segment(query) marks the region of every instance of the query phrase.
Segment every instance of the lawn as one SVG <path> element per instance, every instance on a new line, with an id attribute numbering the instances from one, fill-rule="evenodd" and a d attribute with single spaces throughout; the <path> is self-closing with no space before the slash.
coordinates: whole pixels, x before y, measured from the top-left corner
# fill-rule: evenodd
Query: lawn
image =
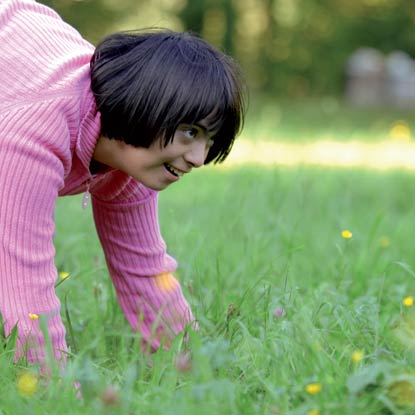
<path id="1" fill-rule="evenodd" d="M 90 209 L 81 210 L 81 197 L 59 199 L 57 211 L 56 266 L 71 275 L 56 288 L 63 305 L 62 313 L 68 332 L 68 341 L 74 353 L 63 377 L 22 396 L 18 389 L 18 382 L 28 369 L 11 365 L 13 340 L 5 341 L 5 351 L 0 355 L 1 375 L 0 415 L 33 414 L 128 414 L 199 415 L 223 414 L 342 415 L 413 414 L 415 410 L 415 311 L 411 299 L 415 292 L 415 174 L 401 170 L 377 171 L 294 166 L 289 168 L 252 166 L 221 168 L 210 166 L 196 172 L 160 194 L 160 223 L 170 252 L 180 263 L 177 274 L 200 325 L 200 331 L 191 334 L 187 345 L 179 336 L 169 351 L 158 351 L 149 361 L 138 350 L 139 335 L 132 334 L 117 304 L 93 226 Z M 365 119 L 361 112 L 336 111 L 337 122 L 328 127 L 313 106 L 291 107 L 280 121 L 284 131 L 293 131 L 292 137 L 300 142 L 307 139 L 297 132 L 308 129 L 308 120 L 314 120 L 309 130 L 313 140 L 329 133 L 332 139 L 344 139 L 344 131 L 358 131 L 362 140 L 384 139 L 383 133 L 396 118 L 410 121 L 408 113 L 394 114 L 382 121 L 383 111 L 372 111 Z M 256 130 L 260 118 L 252 117 L 246 124 L 247 137 L 254 140 L 265 134 L 269 140 L 279 140 L 284 133 L 271 134 L 273 118 Z M 77 379 L 83 386 L 83 399 L 77 398 L 72 385 Z M 375 134 L 370 128 L 378 116 L 380 128 Z"/>
<path id="2" fill-rule="evenodd" d="M 373 108 L 360 108 L 348 106 L 340 99 L 329 97 L 321 99 L 295 100 L 275 99 L 253 97 L 249 103 L 249 116 L 244 133 L 252 140 L 280 140 L 293 142 L 305 142 L 323 140 L 331 140 L 342 141 L 361 140 L 369 142 L 392 138 L 408 138 L 406 134 L 400 137 L 399 130 L 402 125 L 404 129 L 408 127 L 413 129 L 414 115 L 413 109 Z"/>

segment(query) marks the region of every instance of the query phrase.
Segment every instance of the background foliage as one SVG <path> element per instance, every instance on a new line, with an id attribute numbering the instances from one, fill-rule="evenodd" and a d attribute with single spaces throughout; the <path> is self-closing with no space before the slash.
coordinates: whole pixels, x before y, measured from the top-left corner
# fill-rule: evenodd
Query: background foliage
<path id="1" fill-rule="evenodd" d="M 252 92 L 269 92 L 292 97 L 341 93 L 344 82 L 344 65 L 351 53 L 361 46 L 375 47 L 386 54 L 394 50 L 402 50 L 414 57 L 415 53 L 414 31 L 415 11 L 412 0 L 208 0 L 98 0 L 41 0 L 61 13 L 64 19 L 75 26 L 86 38 L 95 43 L 104 35 L 115 30 L 152 26 L 161 26 L 179 30 L 188 29 L 196 32 L 234 56 L 240 61 L 247 75 Z"/>

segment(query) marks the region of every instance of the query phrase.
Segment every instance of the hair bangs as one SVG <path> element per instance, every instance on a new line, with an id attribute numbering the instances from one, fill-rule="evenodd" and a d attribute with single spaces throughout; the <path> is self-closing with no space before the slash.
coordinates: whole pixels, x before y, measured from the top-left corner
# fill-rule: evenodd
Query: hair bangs
<path id="1" fill-rule="evenodd" d="M 244 108 L 243 95 L 243 84 L 234 74 L 238 68 L 227 68 L 226 64 L 215 57 L 215 64 L 204 64 L 198 63 L 194 65 L 188 64 L 180 70 L 186 82 L 176 89 L 169 114 L 166 118 L 172 121 L 165 129 L 165 146 L 172 141 L 176 130 L 179 124 L 184 123 L 192 125 L 202 121 L 209 133 L 214 133 L 213 137 L 214 143 L 210 150 L 205 163 L 224 161 L 231 150 L 234 139 L 242 128 Z"/>

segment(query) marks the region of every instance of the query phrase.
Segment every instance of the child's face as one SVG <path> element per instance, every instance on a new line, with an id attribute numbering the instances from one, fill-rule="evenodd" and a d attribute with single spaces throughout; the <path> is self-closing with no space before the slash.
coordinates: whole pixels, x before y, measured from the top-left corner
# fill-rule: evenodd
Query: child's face
<path id="1" fill-rule="evenodd" d="M 98 141 L 93 157 L 97 161 L 113 168 L 120 170 L 133 177 L 146 186 L 155 190 L 162 190 L 171 184 L 179 180 L 185 174 L 189 173 L 194 168 L 202 166 L 213 143 L 212 137 L 214 133 L 208 132 L 206 124 L 202 121 L 194 125 L 180 124 L 175 133 L 173 141 L 166 146 L 162 145 L 161 140 L 157 140 L 148 148 L 137 148 L 120 141 L 112 140 L 102 137 Z"/>

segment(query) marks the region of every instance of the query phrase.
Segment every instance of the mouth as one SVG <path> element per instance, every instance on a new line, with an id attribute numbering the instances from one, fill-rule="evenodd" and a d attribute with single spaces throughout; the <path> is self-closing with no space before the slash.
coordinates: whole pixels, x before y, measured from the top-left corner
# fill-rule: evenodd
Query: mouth
<path id="1" fill-rule="evenodd" d="M 170 165 L 166 163 L 164 163 L 164 166 L 169 172 L 170 173 L 176 177 L 180 177 L 183 176 L 184 172 L 177 169 Z"/>

